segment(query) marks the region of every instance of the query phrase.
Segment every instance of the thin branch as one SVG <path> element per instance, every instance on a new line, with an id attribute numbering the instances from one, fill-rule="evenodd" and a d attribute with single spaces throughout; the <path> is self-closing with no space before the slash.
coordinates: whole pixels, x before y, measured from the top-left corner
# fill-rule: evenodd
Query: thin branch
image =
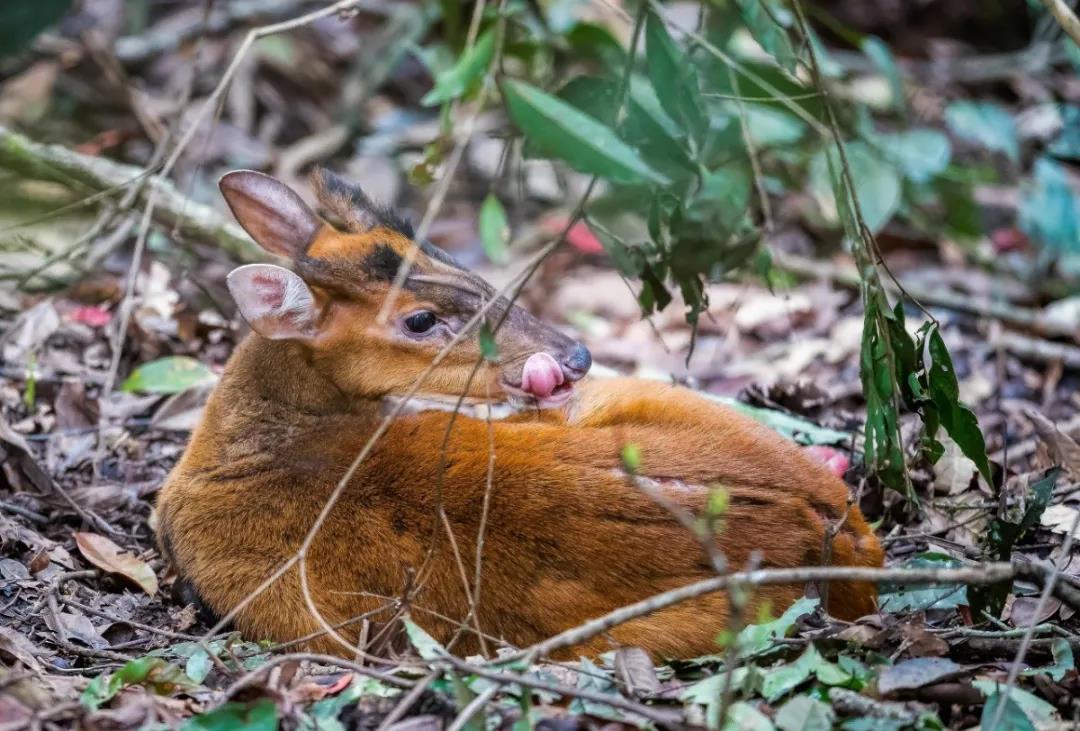
<path id="1" fill-rule="evenodd" d="M 944 583 L 961 583 L 971 585 L 986 585 L 1008 580 L 1015 576 L 1016 570 L 1011 564 L 1000 562 L 964 568 L 942 569 L 917 569 L 845 567 L 807 567 L 788 569 L 766 569 L 714 577 L 683 586 L 620 608 L 536 644 L 512 656 L 500 658 L 500 663 L 530 657 L 548 656 L 555 651 L 581 644 L 617 626 L 676 604 L 725 589 L 733 583 L 751 585 L 797 584 L 813 581 L 901 582 L 905 584 Z"/>
<path id="2" fill-rule="evenodd" d="M 1080 19 L 1065 0 L 1042 0 L 1043 4 L 1055 18 L 1062 28 L 1077 45 L 1080 45 Z"/>

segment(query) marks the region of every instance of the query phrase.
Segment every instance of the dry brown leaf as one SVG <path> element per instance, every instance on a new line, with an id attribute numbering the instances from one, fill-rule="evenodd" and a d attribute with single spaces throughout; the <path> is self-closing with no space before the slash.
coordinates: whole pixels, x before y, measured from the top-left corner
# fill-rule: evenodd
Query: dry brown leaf
<path id="1" fill-rule="evenodd" d="M 0 657 L 9 656 L 14 658 L 33 671 L 40 672 L 41 668 L 37 658 L 43 652 L 28 639 L 13 629 L 0 625 Z"/>
<path id="2" fill-rule="evenodd" d="M 639 647 L 622 647 L 616 651 L 614 659 L 614 671 L 618 683 L 628 695 L 638 698 L 658 693 L 661 687 L 653 662 L 647 651 Z"/>
<path id="3" fill-rule="evenodd" d="M 1040 614 L 1036 615 L 1035 611 L 1038 607 L 1039 596 L 1016 597 L 1012 603 L 1008 618 L 1015 627 L 1028 627 L 1041 624 L 1052 618 L 1062 606 L 1060 601 L 1053 597 L 1048 597 Z"/>
<path id="4" fill-rule="evenodd" d="M 1025 413 L 1031 421 L 1038 437 L 1046 446 L 1054 462 L 1061 465 L 1072 478 L 1080 477 L 1080 445 L 1069 436 L 1060 431 L 1054 423 L 1038 412 L 1033 409 L 1026 409 Z"/>
<path id="5" fill-rule="evenodd" d="M 1076 521 L 1078 509 L 1072 506 L 1063 504 L 1049 505 L 1041 516 L 1040 521 L 1041 525 L 1055 533 L 1062 534 L 1068 534 Z M 1074 538 L 1078 537 L 1077 535 L 1080 531 L 1074 532 Z"/>
<path id="6" fill-rule="evenodd" d="M 158 583 L 156 575 L 147 563 L 123 550 L 108 538 L 93 533 L 78 532 L 73 535 L 81 553 L 90 563 L 107 572 L 117 574 L 127 579 L 145 591 L 150 597 L 157 593 Z"/>

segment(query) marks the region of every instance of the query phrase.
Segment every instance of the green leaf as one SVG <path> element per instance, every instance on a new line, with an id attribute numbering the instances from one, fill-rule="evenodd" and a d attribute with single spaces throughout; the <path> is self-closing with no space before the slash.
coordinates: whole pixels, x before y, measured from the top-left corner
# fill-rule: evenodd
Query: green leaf
<path id="1" fill-rule="evenodd" d="M 464 53 L 453 67 L 441 73 L 437 76 L 434 88 L 421 99 L 421 104 L 425 106 L 434 106 L 462 97 L 479 83 L 491 62 L 494 52 L 495 41 L 493 32 L 489 30 L 480 36 L 471 48 Z"/>
<path id="2" fill-rule="evenodd" d="M 510 232 L 505 211 L 497 197 L 493 194 L 489 194 L 485 199 L 481 207 L 479 218 L 479 231 L 482 244 L 486 254 L 491 261 L 500 264 L 505 263 L 509 258 L 508 244 Z"/>
<path id="3" fill-rule="evenodd" d="M 722 671 L 717 674 L 703 679 L 685 688 L 679 695 L 679 699 L 685 703 L 703 706 L 707 728 L 714 729 L 720 726 L 720 702 L 726 682 L 726 672 Z M 731 673 L 730 687 L 737 692 L 745 686 L 750 675 L 750 669 L 744 666 L 739 666 Z M 732 717 L 730 713 L 723 728 L 729 727 Z"/>
<path id="4" fill-rule="evenodd" d="M 738 701 L 731 704 L 728 708 L 722 729 L 726 731 L 773 731 L 775 727 L 769 717 L 749 703 L 742 701 Z"/>
<path id="5" fill-rule="evenodd" d="M 33 2 L 16 0 L 0 4 L 0 58 L 29 46 L 40 32 L 58 21 L 72 7 L 72 0 L 34 0 Z"/>
<path id="6" fill-rule="evenodd" d="M 819 603 L 819 599 L 803 597 L 790 606 L 778 619 L 760 624 L 752 624 L 743 628 L 735 638 L 740 655 L 744 657 L 758 653 L 770 648 L 776 639 L 787 636 L 798 620 L 816 609 Z"/>
<path id="7" fill-rule="evenodd" d="M 1030 722 L 1037 726 L 1043 726 L 1058 717 L 1055 707 L 1032 693 L 1021 688 L 1013 687 L 1008 691 L 1009 699 L 1016 703 Z M 979 678 L 972 681 L 972 685 L 986 696 L 988 705 L 993 696 L 997 694 L 1004 695 L 1004 688 L 999 683 L 992 680 Z"/>
<path id="8" fill-rule="evenodd" d="M 753 37 L 764 50 L 775 59 L 780 66 L 790 72 L 795 72 L 798 60 L 786 28 L 776 21 L 782 19 L 788 20 L 790 12 L 777 4 L 770 3 L 765 7 L 768 0 L 736 0 L 742 19 Z"/>
<path id="9" fill-rule="evenodd" d="M 620 140 L 613 130 L 561 100 L 537 88 L 519 81 L 508 80 L 503 83 L 503 91 L 511 118 L 526 137 L 545 155 L 563 160 L 578 171 L 597 175 L 616 182 L 633 183 L 649 182 L 662 185 L 668 182 L 667 178 L 649 167 L 635 150 Z"/>
<path id="10" fill-rule="evenodd" d="M 831 731 L 836 714 L 830 706 L 808 695 L 800 695 L 792 698 L 788 701 L 777 711 L 774 721 L 779 731 Z"/>
<path id="11" fill-rule="evenodd" d="M 1035 161 L 1031 182 L 1023 187 L 1020 208 L 1020 226 L 1033 239 L 1055 252 L 1074 254 L 1080 252 L 1080 201 L 1068 181 L 1068 174 L 1062 165 L 1046 157 L 1041 157 Z"/>
<path id="12" fill-rule="evenodd" d="M 945 123 L 949 130 L 958 137 L 982 146 L 991 151 L 1002 152 L 1015 162 L 1019 160 L 1019 147 L 1015 123 L 1011 115 L 1001 106 L 988 102 L 978 102 L 962 100 L 951 103 L 945 110 Z"/>
<path id="13" fill-rule="evenodd" d="M 911 585 L 882 583 L 879 588 L 879 600 L 881 611 L 889 613 L 916 611 L 924 611 L 931 608 L 940 609 L 951 609 L 968 603 L 967 590 L 963 584 L 945 584 L 933 585 L 927 584 Z M 904 561 L 902 568 L 959 568 L 964 564 L 942 553 L 928 552 Z"/>
<path id="14" fill-rule="evenodd" d="M 797 143 L 803 138 L 807 130 L 807 124 L 800 118 L 769 105 L 753 103 L 747 103 L 743 105 L 745 111 L 747 130 L 752 141 L 758 148 L 774 148 Z M 734 105 L 724 107 L 730 111 Z"/>
<path id="15" fill-rule="evenodd" d="M 697 169 L 686 146 L 685 136 L 674 121 L 666 113 L 652 88 L 645 79 L 636 75 L 631 78 L 627 112 L 618 130 L 623 140 L 637 149 L 650 165 L 673 180 L 685 179 L 691 174 L 696 173 Z"/>
<path id="16" fill-rule="evenodd" d="M 111 699 L 123 688 L 132 685 L 142 685 L 155 694 L 167 695 L 179 689 L 196 687 L 198 685 L 189 678 L 176 666 L 158 657 L 145 656 L 128 662 L 111 675 L 100 675 L 93 678 L 80 696 L 80 703 L 94 711 Z"/>
<path id="17" fill-rule="evenodd" d="M 208 653 L 201 647 L 197 647 L 188 658 L 184 670 L 185 674 L 193 681 L 200 684 L 205 680 L 213 666 L 212 660 Z"/>
<path id="18" fill-rule="evenodd" d="M 1062 129 L 1059 135 L 1047 148 L 1048 152 L 1056 157 L 1069 159 L 1075 161 L 1080 160 L 1080 107 L 1073 105 L 1064 105 L 1061 110 L 1062 122 Z"/>
<path id="19" fill-rule="evenodd" d="M 902 110 L 906 107 L 902 77 L 894 56 L 888 45 L 876 36 L 868 35 L 863 37 L 860 46 L 863 52 L 885 76 L 889 86 L 892 105 L 895 109 Z"/>
<path id="20" fill-rule="evenodd" d="M 278 710 L 273 700 L 265 698 L 249 704 L 230 702 L 222 705 L 209 712 L 189 718 L 180 727 L 180 731 L 254 731 L 277 731 L 279 725 Z"/>
<path id="21" fill-rule="evenodd" d="M 901 200 L 901 180 L 897 169 L 864 142 L 856 141 L 844 145 L 852 180 L 864 220 L 869 229 L 876 233 L 889 221 L 899 208 Z M 813 158 L 810 165 L 810 188 L 826 217 L 832 220 L 841 220 L 842 211 L 837 201 L 843 200 L 842 181 L 832 177 L 828 156 L 830 152 L 828 148 L 820 151 Z"/>
<path id="22" fill-rule="evenodd" d="M 941 425 L 960 448 L 963 454 L 973 462 L 988 485 L 993 486 L 993 478 L 983 436 L 974 413 L 959 401 L 959 391 L 957 377 L 949 354 L 938 328 L 931 323 L 926 334 L 923 366 L 926 373 L 928 391 L 940 418 Z"/>
<path id="23" fill-rule="evenodd" d="M 1076 667 L 1073 652 L 1071 646 L 1067 640 L 1060 638 L 1055 638 L 1052 642 L 1051 650 L 1054 663 L 1049 666 L 1028 668 L 1022 671 L 1021 674 L 1029 677 L 1042 674 L 1046 674 L 1056 681 L 1061 681 L 1067 672 Z"/>
<path id="24" fill-rule="evenodd" d="M 703 392 L 700 394 L 709 400 L 720 403 L 753 419 L 771 428 L 787 438 L 804 445 L 846 445 L 851 443 L 851 433 L 822 427 L 814 423 L 778 410 L 752 406 L 731 397 L 725 397 Z"/>
<path id="25" fill-rule="evenodd" d="M 1011 695 L 1007 696 L 997 690 L 988 695 L 980 720 L 980 730 L 985 731 L 1035 731 L 1035 727 L 1025 714 L 1022 708 Z M 1000 713 L 1000 719 L 996 725 L 993 723 Z M 1004 704 L 1004 711 L 999 711 L 999 706 Z"/>
<path id="26" fill-rule="evenodd" d="M 906 380 L 898 355 L 914 351 L 903 325 L 903 310 L 899 307 L 891 313 L 883 294 L 876 288 L 866 294 L 863 334 L 860 352 L 860 376 L 867 405 L 864 447 L 865 460 L 871 471 L 885 484 L 893 489 L 907 494 L 909 500 L 917 500 L 906 478 L 906 466 L 899 433 L 897 406 L 899 400 L 898 385 Z"/>
<path id="27" fill-rule="evenodd" d="M 137 391 L 164 394 L 172 394 L 181 392 L 196 386 L 214 384 L 218 378 L 207 366 L 195 359 L 187 356 L 170 356 L 146 363 L 136 368 L 120 387 L 124 392 Z"/>
<path id="28" fill-rule="evenodd" d="M 423 660 L 429 661 L 443 658 L 448 654 L 444 647 L 440 644 L 423 629 L 409 618 L 405 617 L 404 622 L 407 634 L 411 643 Z"/>
<path id="29" fill-rule="evenodd" d="M 897 133 L 881 135 L 876 141 L 878 146 L 888 160 L 897 166 L 908 179 L 915 183 L 926 183 L 947 168 L 951 157 L 951 145 L 947 136 L 937 130 L 926 128 L 918 128 Z"/>
<path id="30" fill-rule="evenodd" d="M 825 685 L 844 685 L 851 682 L 852 677 L 838 666 L 825 659 L 812 644 L 795 661 L 762 671 L 761 676 L 761 693 L 769 703 L 774 702 L 806 681 L 813 676 Z"/>
<path id="31" fill-rule="evenodd" d="M 653 11 L 647 17 L 645 30 L 647 71 L 655 94 L 666 113 L 681 126 L 694 139 L 701 140 L 708 127 L 708 119 L 705 112 L 694 64 L 682 51 L 668 33 L 663 20 Z"/>
<path id="32" fill-rule="evenodd" d="M 614 78 L 583 75 L 572 79 L 558 90 L 557 97 L 609 127 L 615 127 L 619 99 L 618 92 L 619 84 Z"/>

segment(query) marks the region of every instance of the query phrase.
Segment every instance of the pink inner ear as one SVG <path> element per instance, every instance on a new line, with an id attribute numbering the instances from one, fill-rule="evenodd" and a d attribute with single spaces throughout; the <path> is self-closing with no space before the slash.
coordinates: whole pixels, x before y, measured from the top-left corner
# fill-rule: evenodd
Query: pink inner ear
<path id="1" fill-rule="evenodd" d="M 283 183 L 270 176 L 252 171 L 241 170 L 228 173 L 220 179 L 219 186 L 236 219 L 258 244 L 270 252 L 291 258 L 302 255 L 322 224 L 320 220 L 294 191 Z"/>
<path id="2" fill-rule="evenodd" d="M 284 302 L 286 287 L 284 281 L 277 277 L 265 275 L 257 275 L 252 278 L 252 283 L 257 295 L 268 308 L 280 308 Z"/>

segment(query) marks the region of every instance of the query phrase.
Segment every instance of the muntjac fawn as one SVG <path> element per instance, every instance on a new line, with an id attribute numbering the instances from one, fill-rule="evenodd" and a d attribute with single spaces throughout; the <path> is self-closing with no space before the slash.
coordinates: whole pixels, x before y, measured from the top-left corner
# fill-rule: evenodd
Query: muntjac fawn
<path id="1" fill-rule="evenodd" d="M 881 566 L 881 547 L 842 482 L 825 467 L 771 430 L 682 388 L 632 379 L 581 382 L 592 362 L 588 349 L 499 297 L 484 316 L 494 333 L 498 362 L 484 359 L 477 333 L 467 331 L 430 373 L 410 408 L 396 416 L 347 484 L 306 553 L 307 588 L 322 617 L 352 643 L 360 637 L 358 617 L 388 620 L 387 598 L 407 596 L 413 619 L 442 642 L 467 627 L 453 651 L 470 654 L 480 648 L 475 631 L 521 648 L 627 604 L 715 574 L 702 543 L 671 513 L 670 504 L 700 515 L 712 487 L 726 489 L 729 503 L 714 541 L 732 568 L 742 568 L 757 551 L 763 567 L 820 566 L 827 552 L 835 566 Z M 268 251 L 291 260 L 292 270 L 269 264 L 242 265 L 228 276 L 228 287 L 254 333 L 237 347 L 182 458 L 167 480 L 158 501 L 160 545 L 180 578 L 219 617 L 240 605 L 297 551 L 339 480 L 391 408 L 496 292 L 441 251 L 423 242 L 386 319 L 377 316 L 413 241 L 410 226 L 328 172 L 315 175 L 320 204 L 333 224 L 317 216 L 288 186 L 260 173 L 240 171 L 223 176 L 221 190 L 240 224 Z M 641 646 L 659 656 L 684 657 L 711 652 L 730 612 L 726 594 L 710 594 L 625 623 L 571 652 L 598 653 L 618 644 Z M 319 633 L 295 565 L 235 613 L 236 626 L 249 638 L 287 641 Z M 845 620 L 873 611 L 876 597 L 872 584 L 833 583 L 827 609 Z M 804 593 L 804 585 L 758 587 L 750 611 L 765 603 L 778 613 Z M 622 455 L 627 444 L 636 445 L 641 459 L 636 471 L 666 497 L 664 508 L 624 473 Z M 492 401 L 519 407 L 508 416 L 492 420 L 467 411 Z M 306 643 L 313 650 L 343 653 L 347 649 L 324 634 Z M 471 586 L 482 523 L 481 587 Z M 465 413 L 437 407 L 463 398 Z"/>

